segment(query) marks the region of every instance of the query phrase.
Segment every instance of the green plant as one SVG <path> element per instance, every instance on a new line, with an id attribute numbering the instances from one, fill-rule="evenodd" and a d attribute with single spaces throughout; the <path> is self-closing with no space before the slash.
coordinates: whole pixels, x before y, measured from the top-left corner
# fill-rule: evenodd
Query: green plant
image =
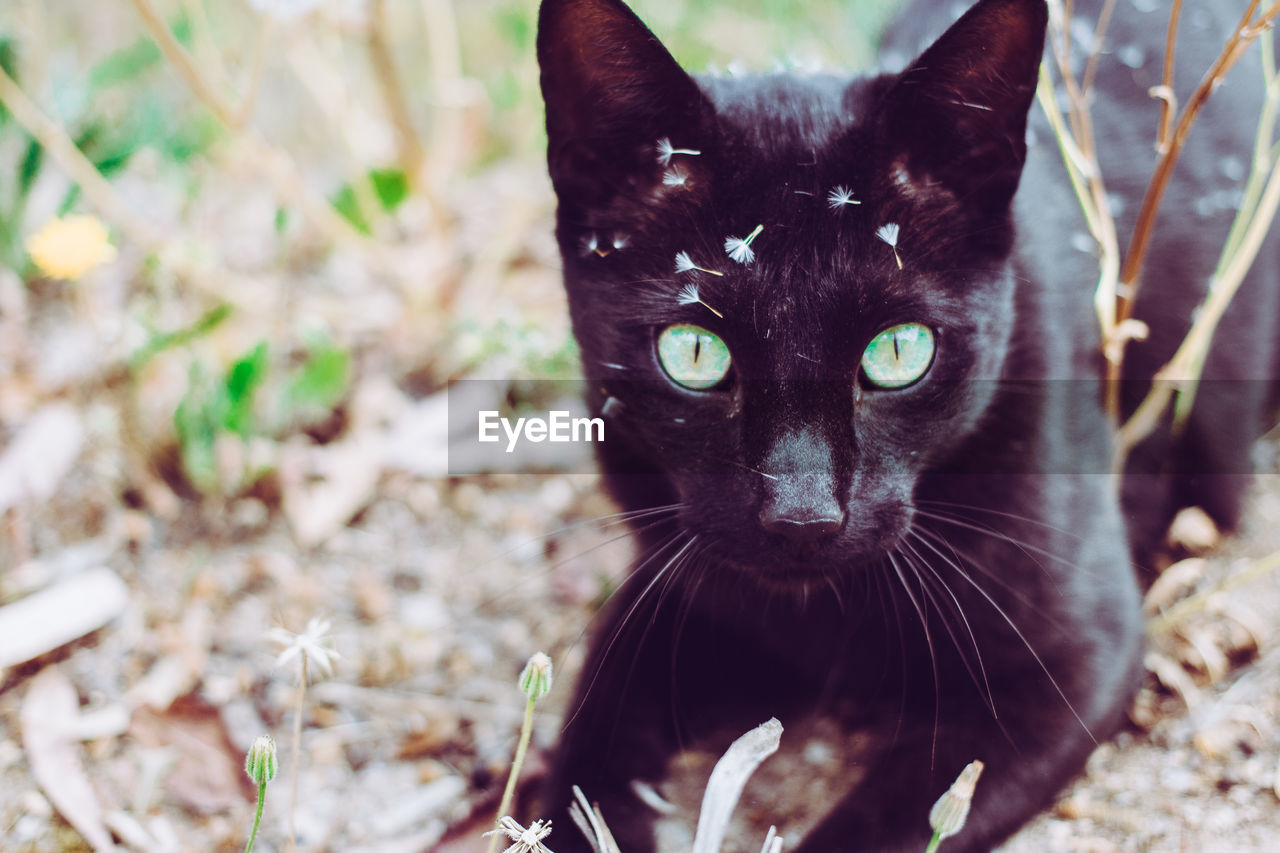
<path id="1" fill-rule="evenodd" d="M 270 736 L 264 735 L 257 738 L 246 755 L 245 772 L 257 787 L 255 815 L 250 835 L 244 853 L 251 853 L 258 833 L 264 809 L 266 787 L 277 773 L 277 758 L 275 742 Z"/>
<path id="2" fill-rule="evenodd" d="M 265 380 L 268 366 L 268 347 L 265 340 L 235 361 L 221 377 L 214 376 L 200 360 L 191 364 L 187 391 L 174 413 L 174 423 L 178 439 L 183 470 L 199 491 L 208 494 L 220 492 L 224 488 L 217 452 L 219 440 L 226 435 L 248 441 L 256 426 L 255 401 L 258 390 Z M 239 472 L 239 485 L 246 484 L 252 472 Z"/>
<path id="3" fill-rule="evenodd" d="M 552 661 L 545 653 L 539 652 L 530 657 L 518 680 L 519 686 L 526 697 L 525 712 L 513 763 L 498 811 L 497 829 L 493 832 L 488 850 L 491 853 L 497 852 L 499 837 L 497 831 L 506 831 L 510 836 L 510 828 L 503 821 L 510 820 L 508 813 L 512 804 L 517 783 L 532 732 L 533 713 L 536 703 L 550 691 L 553 681 Z M 537 829 L 530 827 L 534 843 L 541 840 Z"/>

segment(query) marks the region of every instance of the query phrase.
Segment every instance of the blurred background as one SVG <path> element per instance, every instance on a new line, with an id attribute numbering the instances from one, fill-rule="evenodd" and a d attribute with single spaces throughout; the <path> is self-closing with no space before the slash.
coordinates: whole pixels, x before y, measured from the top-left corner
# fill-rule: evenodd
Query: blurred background
<path id="1" fill-rule="evenodd" d="M 535 51 L 536 0 L 0 0 L 0 850 L 242 850 L 255 794 L 241 770 L 245 749 L 264 732 L 280 740 L 282 776 L 298 769 L 296 807 L 284 782 L 273 783 L 257 850 L 286 849 L 292 823 L 302 850 L 425 850 L 455 831 L 465 841 L 486 829 L 508 768 L 524 703 L 514 679 L 532 652 L 550 652 L 561 678 L 539 717 L 535 747 L 552 743 L 591 615 L 625 571 L 629 545 L 590 475 L 447 477 L 444 386 L 452 379 L 572 378 L 578 371 L 559 280 Z M 633 7 L 688 69 L 868 68 L 894 0 L 635 0 Z M 1262 810 L 1276 761 L 1274 725 L 1226 715 L 1223 755 Z M 313 654 L 298 755 L 289 743 L 298 695 L 297 659 Z M 1176 837 L 1184 817 L 1147 818 L 1149 835 Z M 1152 772 L 1142 765 L 1112 779 L 1112 794 Z M 764 827 L 778 816 L 768 796 L 750 806 Z M 1192 775 L 1185 783 L 1217 798 L 1216 777 Z M 1274 498 L 1258 529 L 1280 529 Z M 1253 760 L 1233 762 L 1248 731 Z M 1097 837 L 1126 837 L 1123 821 Z M 1247 630 L 1230 649 L 1259 643 Z"/>

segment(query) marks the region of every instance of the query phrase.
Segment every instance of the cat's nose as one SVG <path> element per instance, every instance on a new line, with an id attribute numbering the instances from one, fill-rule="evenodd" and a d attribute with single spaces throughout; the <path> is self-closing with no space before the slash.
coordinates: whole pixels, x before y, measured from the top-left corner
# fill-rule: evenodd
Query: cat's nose
<path id="1" fill-rule="evenodd" d="M 845 516 L 843 510 L 833 503 L 827 507 L 804 506 L 780 506 L 779 502 L 769 501 L 760 509 L 759 522 L 767 532 L 779 535 L 799 544 L 814 544 L 839 532 L 843 526 Z"/>

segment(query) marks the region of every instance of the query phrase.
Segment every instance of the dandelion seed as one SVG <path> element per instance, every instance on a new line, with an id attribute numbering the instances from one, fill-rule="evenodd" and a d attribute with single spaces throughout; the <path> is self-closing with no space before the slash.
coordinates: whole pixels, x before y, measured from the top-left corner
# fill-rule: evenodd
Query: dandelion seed
<path id="1" fill-rule="evenodd" d="M 657 141 L 656 146 L 658 157 L 658 162 L 665 167 L 670 165 L 671 160 L 674 155 L 679 154 L 694 156 L 699 156 L 702 152 L 697 150 L 674 148 L 669 138 L 664 138 Z"/>
<path id="2" fill-rule="evenodd" d="M 677 166 L 669 169 L 663 174 L 663 185 L 673 187 L 686 186 L 689 176 L 685 170 Z"/>
<path id="3" fill-rule="evenodd" d="M 533 821 L 528 828 L 523 827 L 510 816 L 503 816 L 500 821 L 500 828 L 484 833 L 485 836 L 497 834 L 506 834 L 508 838 L 515 842 L 503 851 L 503 853 L 552 853 L 540 842 L 551 833 L 551 821 Z"/>
<path id="4" fill-rule="evenodd" d="M 683 305 L 701 304 L 713 313 L 718 317 L 723 318 L 724 315 L 701 299 L 697 286 L 690 283 L 684 287 L 677 296 L 676 300 L 678 304 Z"/>
<path id="5" fill-rule="evenodd" d="M 620 251 L 626 248 L 630 242 L 630 237 L 623 234 L 615 234 L 612 241 L 612 246 L 614 250 Z"/>
<path id="6" fill-rule="evenodd" d="M 755 229 L 745 238 L 730 237 L 725 240 L 725 250 L 730 258 L 745 265 L 752 263 L 755 257 L 755 253 L 750 247 L 755 238 L 763 231 L 763 225 L 757 225 Z"/>
<path id="7" fill-rule="evenodd" d="M 880 227 L 876 232 L 876 236 L 892 248 L 899 269 L 903 269 L 903 264 L 897 249 L 900 232 L 900 226 L 896 223 L 889 223 Z"/>
<path id="8" fill-rule="evenodd" d="M 593 232 L 583 236 L 581 239 L 582 254 L 585 256 L 594 252 L 598 253 L 600 244 L 598 235 Z"/>
<path id="9" fill-rule="evenodd" d="M 846 205 L 860 205 L 861 201 L 854 199 L 852 190 L 842 185 L 836 187 L 831 190 L 827 197 L 829 205 L 832 209 L 838 209 Z"/>
<path id="10" fill-rule="evenodd" d="M 688 253 L 684 252 L 678 252 L 675 258 L 675 269 L 678 274 L 692 271 L 696 271 L 718 276 L 723 277 L 724 273 L 714 270 L 707 269 L 697 266 L 691 259 Z"/>

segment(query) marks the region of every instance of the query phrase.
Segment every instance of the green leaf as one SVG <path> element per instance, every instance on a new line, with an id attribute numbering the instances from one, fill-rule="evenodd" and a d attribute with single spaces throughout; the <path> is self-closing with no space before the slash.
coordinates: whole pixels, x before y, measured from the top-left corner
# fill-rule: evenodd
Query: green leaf
<path id="1" fill-rule="evenodd" d="M 17 193 L 14 203 L 16 208 L 21 208 L 40 170 L 43 160 L 44 150 L 38 141 L 32 138 L 28 143 L 20 163 L 18 172 Z"/>
<path id="2" fill-rule="evenodd" d="M 223 422 L 226 429 L 244 439 L 250 438 L 254 424 L 254 398 L 257 390 L 265 380 L 268 366 L 268 345 L 265 340 L 231 366 L 224 381 L 228 407 Z"/>
<path id="3" fill-rule="evenodd" d="M 406 200 L 409 194 L 409 185 L 408 178 L 402 170 L 395 168 L 370 170 L 369 176 L 377 196 L 386 211 L 393 212 Z"/>
<path id="4" fill-rule="evenodd" d="M 372 169 L 367 176 L 375 196 L 385 211 L 394 212 L 405 200 L 409 194 L 409 181 L 404 172 L 396 168 Z M 333 206 L 351 225 L 364 234 L 370 235 L 372 226 L 366 221 L 358 201 L 356 193 L 351 184 L 347 183 L 342 186 L 332 199 Z"/>
<path id="5" fill-rule="evenodd" d="M 291 414 L 295 412 L 319 411 L 326 412 L 338 403 L 346 392 L 350 377 L 350 353 L 322 338 L 313 341 L 309 348 L 307 360 L 289 381 L 285 393 L 286 405 Z"/>
<path id="6" fill-rule="evenodd" d="M 13 38 L 0 38 L 0 69 L 13 80 L 18 81 L 18 76 L 16 70 L 17 61 Z M 9 114 L 4 106 L 0 103 L 0 129 L 3 129 Z"/>
<path id="7" fill-rule="evenodd" d="M 147 342 L 130 357 L 130 367 L 135 370 L 139 369 L 155 356 L 167 350 L 188 344 L 210 333 L 223 323 L 233 313 L 233 307 L 228 303 L 222 303 L 206 312 L 191 325 L 173 332 L 153 334 Z"/>
<path id="8" fill-rule="evenodd" d="M 90 88 L 101 89 L 128 82 L 160 63 L 163 55 L 150 37 L 142 37 L 129 46 L 113 52 L 94 66 L 89 75 Z M 184 45 L 189 46 L 191 41 L 191 26 L 185 16 L 180 16 L 174 23 L 172 27 L 175 37 Z"/>
<path id="9" fill-rule="evenodd" d="M 202 363 L 194 362 L 190 367 L 188 389 L 174 413 L 174 424 L 179 443 L 179 449 L 183 470 L 198 490 L 207 494 L 217 488 L 218 474 L 215 445 L 226 415 L 228 404 L 223 385 L 214 381 Z"/>

